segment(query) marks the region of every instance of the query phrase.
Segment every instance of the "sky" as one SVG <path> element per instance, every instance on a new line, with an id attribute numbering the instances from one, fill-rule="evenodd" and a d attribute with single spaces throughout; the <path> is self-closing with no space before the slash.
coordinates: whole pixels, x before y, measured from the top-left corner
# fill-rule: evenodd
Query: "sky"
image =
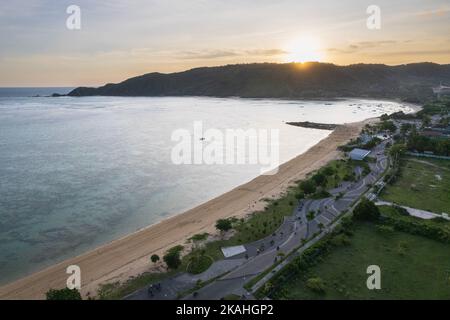
<path id="1" fill-rule="evenodd" d="M 43 86 L 95 86 L 122 81 L 130 77 L 152 72 L 175 72 L 197 67 L 259 62 L 289 62 L 318 61 L 344 65 L 359 63 L 382 63 L 392 65 L 426 61 L 444 64 L 450 63 L 450 2 L 446 0 L 338 0 L 164 0 L 57 0 L 0 0 L 0 87 Z M 67 19 L 73 16 L 65 11 L 71 4 L 80 7 L 80 29 L 67 29 Z M 380 10 L 380 29 L 368 28 L 367 21 L 374 12 L 366 13 L 370 5 L 376 5 Z"/>

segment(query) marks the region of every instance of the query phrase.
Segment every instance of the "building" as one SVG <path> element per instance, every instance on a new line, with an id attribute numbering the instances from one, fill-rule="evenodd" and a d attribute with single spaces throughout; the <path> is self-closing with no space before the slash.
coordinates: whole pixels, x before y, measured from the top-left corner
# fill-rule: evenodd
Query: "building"
<path id="1" fill-rule="evenodd" d="M 225 258 L 229 258 L 246 252 L 246 248 L 244 246 L 240 245 L 239 246 L 227 247 L 225 247 L 221 248 L 223 254 Z"/>
<path id="2" fill-rule="evenodd" d="M 372 151 L 368 150 L 355 148 L 349 154 L 350 159 L 360 161 L 364 160 L 370 153 Z"/>
<path id="3" fill-rule="evenodd" d="M 438 87 L 433 88 L 433 91 L 437 96 L 439 98 L 445 95 L 450 95 L 450 87 L 447 86 L 443 86 L 442 84 Z"/>
<path id="4" fill-rule="evenodd" d="M 421 133 L 421 135 L 429 137 L 444 137 L 442 138 L 449 137 L 450 135 L 450 126 L 442 128 L 438 127 L 428 127 L 424 129 Z"/>

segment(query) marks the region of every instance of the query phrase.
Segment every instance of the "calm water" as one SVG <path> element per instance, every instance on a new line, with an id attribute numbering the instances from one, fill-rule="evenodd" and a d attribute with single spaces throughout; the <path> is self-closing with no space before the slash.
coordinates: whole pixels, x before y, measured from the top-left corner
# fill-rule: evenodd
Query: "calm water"
<path id="1" fill-rule="evenodd" d="M 303 152 L 327 136 L 330 132 L 289 126 L 282 121 L 310 121 L 334 123 L 351 122 L 399 110 L 412 111 L 408 107 L 389 102 L 355 100 L 334 102 L 317 102 L 199 98 L 129 98 L 93 97 L 79 98 L 7 97 L 0 91 L 0 282 L 4 283 L 85 251 L 195 206 L 227 191 L 259 175 L 259 167 L 254 165 L 227 165 L 223 166 L 191 165 L 177 166 L 171 163 L 172 131 L 182 127 L 191 131 L 194 121 L 203 121 L 205 129 L 250 128 L 280 129 L 280 159 L 284 162 Z"/>

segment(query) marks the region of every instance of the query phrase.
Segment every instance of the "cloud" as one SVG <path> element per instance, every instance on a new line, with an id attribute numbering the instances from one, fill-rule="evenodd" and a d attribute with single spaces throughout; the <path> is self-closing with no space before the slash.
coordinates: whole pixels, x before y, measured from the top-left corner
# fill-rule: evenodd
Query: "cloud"
<path id="1" fill-rule="evenodd" d="M 182 59 L 190 60 L 191 59 L 195 60 L 198 59 L 214 59 L 221 58 L 234 57 L 239 55 L 238 53 L 234 51 L 220 50 L 215 50 L 213 51 L 184 51 L 178 54 L 176 54 L 177 58 Z"/>
<path id="2" fill-rule="evenodd" d="M 376 54 L 373 55 L 376 56 L 382 57 L 386 56 L 388 57 L 391 56 L 403 56 L 410 55 L 408 56 L 414 55 L 418 56 L 429 55 L 450 55 L 450 49 L 441 49 L 437 50 L 431 50 L 401 51 L 396 51 L 384 52 Z"/>
<path id="3" fill-rule="evenodd" d="M 244 56 L 265 56 L 265 57 L 282 55 L 287 53 L 286 51 L 279 49 L 251 49 L 247 50 L 207 50 L 203 51 L 199 50 L 195 51 L 183 51 L 175 54 L 175 58 L 179 59 L 190 60 L 197 60 L 214 59 L 235 57 Z"/>
<path id="4" fill-rule="evenodd" d="M 427 10 L 421 11 L 416 13 L 417 16 L 422 17 L 432 17 L 430 18 L 437 17 L 442 17 L 447 16 L 450 12 L 450 7 L 445 6 L 437 9 L 431 10 Z"/>
<path id="5" fill-rule="evenodd" d="M 362 41 L 353 43 L 342 48 L 328 48 L 327 51 L 345 54 L 350 54 L 362 51 L 368 49 L 372 49 L 377 48 L 398 44 L 398 41 L 394 40 L 381 40 L 379 41 Z"/>
<path id="6" fill-rule="evenodd" d="M 255 50 L 247 50 L 246 53 L 250 55 L 257 56 L 274 56 L 286 54 L 289 52 L 279 49 L 257 49 Z"/>

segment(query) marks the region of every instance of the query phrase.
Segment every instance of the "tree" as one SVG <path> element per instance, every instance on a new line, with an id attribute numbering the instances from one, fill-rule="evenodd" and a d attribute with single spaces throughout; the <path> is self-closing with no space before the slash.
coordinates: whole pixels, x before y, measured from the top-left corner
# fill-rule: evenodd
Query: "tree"
<path id="1" fill-rule="evenodd" d="M 389 148 L 389 152 L 390 156 L 394 158 L 398 158 L 402 156 L 406 151 L 406 146 L 403 144 L 394 144 Z"/>
<path id="2" fill-rule="evenodd" d="M 49 300 L 82 300 L 80 292 L 76 289 L 73 289 L 65 288 L 63 289 L 50 289 L 46 294 L 46 299 Z"/>
<path id="3" fill-rule="evenodd" d="M 426 127 L 430 126 L 431 123 L 431 119 L 428 115 L 424 115 L 422 118 L 422 127 Z"/>
<path id="4" fill-rule="evenodd" d="M 378 220 L 380 216 L 380 213 L 378 207 L 371 201 L 366 198 L 363 198 L 359 204 L 356 207 L 353 212 L 353 216 L 356 220 L 360 220 L 373 221 Z"/>
<path id="5" fill-rule="evenodd" d="M 330 166 L 328 166 L 324 168 L 322 172 L 327 176 L 331 176 L 335 174 L 336 173 L 335 169 Z"/>
<path id="6" fill-rule="evenodd" d="M 181 265 L 181 261 L 180 254 L 183 249 L 183 246 L 177 246 L 168 250 L 166 254 L 163 257 L 164 262 L 166 263 L 168 268 L 171 269 L 175 270 L 176 269 Z"/>
<path id="7" fill-rule="evenodd" d="M 295 195 L 295 196 L 297 200 L 300 200 L 305 198 L 305 194 L 302 192 L 300 192 Z"/>
<path id="8" fill-rule="evenodd" d="M 218 219 L 216 223 L 216 229 L 222 232 L 226 232 L 232 229 L 232 223 L 230 219 Z"/>
<path id="9" fill-rule="evenodd" d="M 155 254 L 150 257 L 152 258 L 150 258 L 153 263 L 157 263 L 160 259 L 161 258 L 157 255 Z"/>
<path id="10" fill-rule="evenodd" d="M 300 185 L 301 190 L 302 189 L 305 194 L 313 194 L 316 190 L 316 186 L 313 181 L 309 180 L 305 180 L 307 181 L 303 181 Z"/>
<path id="11" fill-rule="evenodd" d="M 320 173 L 316 173 L 312 178 L 316 184 L 316 185 L 320 186 L 324 186 L 325 185 L 327 181 L 327 176 L 326 178 L 325 174 Z"/>
<path id="12" fill-rule="evenodd" d="M 395 132 L 397 128 L 393 122 L 391 121 L 383 121 L 379 124 L 379 128 L 382 130 L 393 132 Z"/>

